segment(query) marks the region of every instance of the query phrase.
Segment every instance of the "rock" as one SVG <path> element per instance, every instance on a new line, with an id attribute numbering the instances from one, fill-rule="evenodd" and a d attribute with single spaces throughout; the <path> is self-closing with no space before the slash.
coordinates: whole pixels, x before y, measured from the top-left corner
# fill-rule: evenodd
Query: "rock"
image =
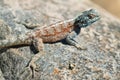
<path id="1" fill-rule="evenodd" d="M 1 69 L 0 71 L 0 80 L 5 80 L 5 77 L 4 79 Z"/>
<path id="2" fill-rule="evenodd" d="M 96 8 L 99 12 L 101 16 L 101 20 L 97 22 L 90 27 L 82 29 L 81 33 L 77 39 L 78 39 L 79 43 L 86 46 L 88 50 L 79 50 L 74 47 L 69 45 L 63 44 L 59 42 L 52 44 L 47 43 L 45 44 L 45 48 L 46 54 L 37 61 L 37 65 L 41 65 L 37 73 L 36 71 L 34 79 L 32 79 L 32 76 L 29 76 L 30 72 L 30 70 L 25 68 L 34 54 L 35 52 L 33 47 L 31 46 L 18 46 L 0 50 L 0 66 L 1 72 L 0 74 L 2 74 L 0 78 L 4 80 L 35 80 L 88 80 L 86 79 L 95 80 L 99 79 L 103 80 L 107 79 L 112 80 L 119 80 L 120 78 L 120 60 L 119 62 L 120 56 L 120 46 L 119 48 L 120 40 L 120 20 L 116 18 L 106 11 L 95 4 L 88 0 L 34 0 L 20 0 L 22 1 L 16 0 L 2 0 L 0 3 L 0 40 L 6 39 L 10 37 L 7 36 L 13 37 L 27 32 L 32 30 L 32 28 L 28 28 L 22 23 L 29 23 L 27 22 L 38 24 L 38 23 L 42 26 L 58 22 L 56 21 L 64 20 L 75 17 L 77 15 L 81 12 L 87 9 L 92 8 Z M 22 73 L 24 69 L 26 69 L 26 72 Z"/>

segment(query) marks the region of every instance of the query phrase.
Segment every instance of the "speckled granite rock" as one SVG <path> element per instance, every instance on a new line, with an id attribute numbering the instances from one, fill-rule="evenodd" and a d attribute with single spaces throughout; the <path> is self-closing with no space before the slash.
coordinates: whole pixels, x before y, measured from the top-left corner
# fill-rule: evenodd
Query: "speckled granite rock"
<path id="1" fill-rule="evenodd" d="M 4 79 L 3 74 L 1 70 L 0 71 L 0 80 L 5 80 L 5 77 Z"/>
<path id="2" fill-rule="evenodd" d="M 26 32 L 32 30 L 27 28 L 23 25 L 17 22 L 19 22 L 20 21 L 24 23 L 30 22 L 33 23 L 39 23 L 41 26 L 46 25 L 57 22 L 57 21 L 62 20 L 68 19 L 74 17 L 80 13 L 82 11 L 91 8 L 95 8 L 100 11 L 101 16 L 101 20 L 87 28 L 81 29 L 81 33 L 77 39 L 79 43 L 87 47 L 89 49 L 85 50 L 79 50 L 72 46 L 59 42 L 52 44 L 45 44 L 46 55 L 40 59 L 37 63 L 40 67 L 39 72 L 36 72 L 35 78 L 31 79 L 31 76 L 26 79 L 28 80 L 119 80 L 120 78 L 120 21 L 116 18 L 98 6 L 92 3 L 88 0 L 0 0 L 0 38 L 1 40 L 9 38 L 14 37 L 21 34 Z M 18 47 L 13 47 L 8 49 L 0 50 L 0 66 L 2 73 L 1 73 L 5 79 L 6 80 L 24 80 L 29 73 L 29 71 L 25 74 L 20 76 L 20 72 L 24 69 L 31 58 L 34 55 L 34 51 L 32 47 L 26 46 L 16 46 Z"/>

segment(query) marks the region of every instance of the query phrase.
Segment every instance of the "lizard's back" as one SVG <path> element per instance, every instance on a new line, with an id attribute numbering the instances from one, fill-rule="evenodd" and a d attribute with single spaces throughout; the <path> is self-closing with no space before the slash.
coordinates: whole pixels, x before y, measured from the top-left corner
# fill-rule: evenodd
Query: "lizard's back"
<path id="1" fill-rule="evenodd" d="M 40 28 L 34 30 L 32 34 L 33 34 L 34 37 L 38 37 L 42 38 L 43 42 L 55 42 L 65 38 L 73 29 L 74 27 L 73 28 L 74 20 L 75 19 L 69 19 L 71 20 L 62 21 L 64 22 L 59 22 L 55 24 L 48 26 L 44 27 L 40 27 Z"/>

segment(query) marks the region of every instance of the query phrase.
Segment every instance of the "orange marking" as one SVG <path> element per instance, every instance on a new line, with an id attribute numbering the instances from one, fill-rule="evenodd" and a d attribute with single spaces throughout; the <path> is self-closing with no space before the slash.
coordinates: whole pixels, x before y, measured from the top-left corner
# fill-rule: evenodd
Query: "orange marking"
<path id="1" fill-rule="evenodd" d="M 67 27 L 65 28 L 63 28 L 63 24 L 64 24 L 66 23 L 60 24 L 58 25 L 61 26 L 61 32 L 57 32 L 55 28 L 56 27 L 50 27 L 54 29 L 54 33 L 53 31 L 54 34 L 50 34 L 49 35 L 47 30 L 44 30 L 47 32 L 48 33 L 44 35 L 42 35 L 46 37 L 49 36 L 53 36 L 57 35 L 61 33 L 68 32 L 70 32 L 70 30 L 72 26 L 70 23 L 69 21 L 67 26 L 66 24 Z M 51 24 L 51 26 L 52 26 L 52 25 Z"/>
<path id="2" fill-rule="evenodd" d="M 54 76 L 55 74 L 59 74 L 60 72 L 61 71 L 57 68 L 54 68 L 53 72 Z"/>
<path id="3" fill-rule="evenodd" d="M 61 33 L 70 32 L 71 30 L 73 25 L 70 22 L 66 22 L 67 23 L 63 22 L 62 24 L 58 23 L 59 24 L 58 27 L 61 27 L 61 32 L 57 32 L 57 30 L 56 30 L 57 26 L 55 26 L 56 24 L 52 25 L 49 26 L 49 27 L 44 27 L 43 29 L 41 28 L 43 30 L 43 32 L 45 32 L 45 34 L 43 33 L 44 35 L 41 34 L 41 30 L 40 29 L 36 29 L 35 32 L 36 35 L 34 36 L 39 37 L 39 36 L 44 36 L 44 37 L 47 37 L 48 36 L 49 37 L 49 36 L 55 36 L 62 33 Z M 48 31 L 50 28 L 53 28 L 53 34 L 49 34 L 49 31 Z M 65 28 L 64 26 L 66 26 Z M 64 25 L 67 24 L 67 25 Z M 56 28 L 55 27 L 56 27 Z M 48 28 L 49 28 L 49 29 Z"/>

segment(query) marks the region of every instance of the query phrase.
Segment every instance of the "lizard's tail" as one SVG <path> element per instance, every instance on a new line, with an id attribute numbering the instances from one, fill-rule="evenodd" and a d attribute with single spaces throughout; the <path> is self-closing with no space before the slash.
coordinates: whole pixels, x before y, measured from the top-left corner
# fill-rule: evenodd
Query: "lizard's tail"
<path id="1" fill-rule="evenodd" d="M 3 48 L 8 47 L 13 45 L 13 41 L 11 40 L 7 40 L 9 39 L 5 40 L 0 40 L 0 49 Z"/>
<path id="2" fill-rule="evenodd" d="M 8 47 L 22 45 L 26 45 L 30 44 L 25 36 L 23 37 L 19 36 L 21 37 L 18 37 L 14 38 L 16 37 L 12 38 L 3 40 L 0 40 L 0 49 L 4 48 L 8 48 Z"/>

